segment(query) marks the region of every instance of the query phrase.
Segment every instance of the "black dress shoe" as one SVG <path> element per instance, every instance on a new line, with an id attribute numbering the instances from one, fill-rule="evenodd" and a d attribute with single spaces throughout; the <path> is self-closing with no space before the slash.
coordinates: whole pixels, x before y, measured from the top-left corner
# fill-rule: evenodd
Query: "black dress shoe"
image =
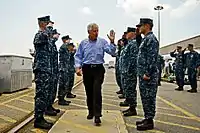
<path id="1" fill-rule="evenodd" d="M 69 95 L 68 93 L 66 97 L 69 98 L 75 98 L 77 96 L 71 93 L 69 93 Z"/>
<path id="2" fill-rule="evenodd" d="M 87 117 L 88 120 L 93 119 L 93 114 L 89 114 Z"/>
<path id="3" fill-rule="evenodd" d="M 124 91 L 120 90 L 115 93 L 119 94 L 123 94 L 123 92 Z"/>
<path id="4" fill-rule="evenodd" d="M 181 87 L 179 87 L 174 90 L 178 91 L 183 91 L 183 88 Z"/>
<path id="5" fill-rule="evenodd" d="M 120 102 L 120 104 L 118 105 L 125 107 L 129 106 L 128 102 L 125 100 L 124 102 Z"/>
<path id="6" fill-rule="evenodd" d="M 118 96 L 120 99 L 125 99 L 125 96 L 122 94 Z"/>
<path id="7" fill-rule="evenodd" d="M 137 130 L 141 131 L 150 130 L 154 129 L 154 123 L 152 119 L 145 119 L 143 123 L 138 125 L 137 126 Z"/>
<path id="8" fill-rule="evenodd" d="M 197 93 L 197 89 L 190 89 L 192 90 L 187 90 L 187 92 L 193 93 Z"/>
<path id="9" fill-rule="evenodd" d="M 100 117 L 95 117 L 94 122 L 94 123 L 98 125 L 99 123 L 100 125 L 101 121 Z"/>
<path id="10" fill-rule="evenodd" d="M 35 118 L 34 125 L 35 128 L 46 129 L 48 130 L 51 129 L 52 125 L 53 127 L 53 123 L 48 122 L 43 118 L 37 118 L 36 120 Z"/>

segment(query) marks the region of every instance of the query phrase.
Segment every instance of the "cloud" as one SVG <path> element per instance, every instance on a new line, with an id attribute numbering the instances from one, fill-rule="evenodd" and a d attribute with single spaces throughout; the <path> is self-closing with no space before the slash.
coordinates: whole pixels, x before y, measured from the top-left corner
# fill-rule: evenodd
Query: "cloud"
<path id="1" fill-rule="evenodd" d="M 171 13 L 170 11 L 170 16 L 174 18 L 179 18 L 183 17 L 187 15 L 193 11 L 195 10 L 193 9 L 196 9 L 199 5 L 198 0 L 184 0 L 186 1 L 182 3 L 184 4 L 182 4 L 176 8 L 174 9 L 172 9 Z"/>
<path id="2" fill-rule="evenodd" d="M 167 11 L 172 9 L 172 7 L 168 4 L 159 4 L 161 5 L 165 8 L 164 9 L 163 11 Z"/>
<path id="3" fill-rule="evenodd" d="M 139 0 L 118 0 L 117 5 L 117 7 L 120 7 L 125 11 L 126 15 L 130 16 L 136 19 L 140 18 L 141 17 L 152 17 L 153 15 L 153 11 L 154 11 L 153 9 L 158 2 L 158 0 L 141 0 L 143 1 Z"/>
<path id="4" fill-rule="evenodd" d="M 80 9 L 80 12 L 86 15 L 92 15 L 93 13 L 89 7 L 84 7 Z"/>
<path id="5" fill-rule="evenodd" d="M 122 0 L 117 0 L 117 4 L 116 7 L 121 8 L 125 11 L 126 15 L 130 16 L 136 19 L 140 18 L 141 17 L 148 17 L 152 18 L 154 15 L 155 14 L 154 7 L 158 5 L 162 5 L 164 8 L 163 12 L 169 13 L 171 17 L 178 18 L 184 17 L 184 16 L 189 14 L 190 13 L 199 6 L 198 2 L 200 1 L 198 0 L 184 0 L 184 2 L 179 6 L 173 9 L 171 5 L 174 3 L 163 4 L 159 4 L 160 1 L 158 0 Z"/>

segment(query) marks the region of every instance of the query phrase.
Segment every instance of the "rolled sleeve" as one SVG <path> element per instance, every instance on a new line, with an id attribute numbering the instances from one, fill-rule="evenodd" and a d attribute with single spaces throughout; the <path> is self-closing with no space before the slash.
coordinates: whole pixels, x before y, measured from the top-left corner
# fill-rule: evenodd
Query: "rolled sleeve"
<path id="1" fill-rule="evenodd" d="M 105 39 L 104 42 L 104 51 L 108 54 L 112 56 L 115 55 L 116 47 L 117 46 L 113 43 L 111 43 L 109 44 Z"/>
<path id="2" fill-rule="evenodd" d="M 83 42 L 81 42 L 74 56 L 75 60 L 75 68 L 80 68 L 82 66 L 83 54 L 83 47 L 82 49 Z"/>

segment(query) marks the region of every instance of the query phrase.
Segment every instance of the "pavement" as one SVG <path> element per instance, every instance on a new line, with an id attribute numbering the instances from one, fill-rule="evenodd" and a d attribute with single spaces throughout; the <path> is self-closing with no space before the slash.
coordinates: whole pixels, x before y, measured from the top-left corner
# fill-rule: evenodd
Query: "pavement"
<path id="1" fill-rule="evenodd" d="M 6 132 L 11 128 L 15 126 L 28 117 L 33 113 L 34 107 L 34 101 L 35 85 L 33 82 L 32 87 L 22 90 L 12 93 L 6 94 L 2 94 L 2 96 L 0 96 L 0 133 Z M 82 77 L 76 77 L 75 79 L 75 83 L 76 83 L 81 80 L 82 80 Z"/>
<path id="2" fill-rule="evenodd" d="M 19 133 L 25 133 L 23 132 L 32 133 L 48 133 L 46 132 L 55 133 L 63 133 L 61 132 L 70 133 L 92 133 L 96 132 L 105 133 L 123 133 L 127 132 L 130 133 L 134 133 L 138 132 L 135 124 L 136 120 L 143 119 L 143 112 L 142 105 L 138 90 L 138 95 L 137 100 L 138 104 L 137 109 L 138 115 L 130 117 L 123 117 L 121 111 L 127 109 L 118 105 L 124 100 L 120 100 L 115 92 L 119 90 L 116 84 L 115 79 L 114 69 L 108 69 L 105 75 L 105 79 L 102 90 L 103 94 L 103 110 L 102 125 L 99 127 L 94 126 L 93 120 L 89 121 L 86 119 L 87 113 L 87 108 L 85 100 L 86 98 L 83 84 L 80 85 L 72 91 L 78 96 L 74 99 L 69 99 L 73 102 L 68 106 L 59 106 L 56 102 L 54 107 L 59 108 L 63 111 L 57 116 L 55 117 L 46 117 L 46 119 L 55 123 L 50 131 L 38 129 L 33 128 L 33 122 L 30 123 L 23 128 Z M 194 94 L 188 93 L 186 90 L 189 89 L 189 86 L 185 86 L 185 90 L 186 91 L 180 92 L 175 91 L 176 85 L 171 83 L 162 82 L 162 86 L 158 88 L 157 104 L 155 122 L 155 129 L 144 132 L 163 133 L 200 133 L 200 108 L 199 104 L 200 98 L 200 90 L 198 90 L 199 92 Z M 1 127 L 5 123 L 5 118 L 7 121 L 7 123 L 12 122 L 14 115 L 12 117 L 11 113 L 6 115 L 0 112 L 0 123 Z M 30 93 L 29 96 L 31 96 L 29 100 L 33 99 L 35 93 Z M 30 108 L 23 107 L 24 110 Z M 200 89 L 200 84 L 198 82 L 198 86 Z M 2 117 L 4 122 L 1 122 Z"/>
<path id="3" fill-rule="evenodd" d="M 99 127 L 94 126 L 93 121 L 86 120 L 87 113 L 87 109 L 85 101 L 85 93 L 83 85 L 80 86 L 73 91 L 77 94 L 77 98 L 72 99 L 72 104 L 67 107 L 60 107 L 65 111 L 64 113 L 49 132 L 50 133 L 65 133 L 63 132 L 78 133 L 80 132 L 85 133 L 92 133 L 96 132 L 105 133 L 126 133 L 124 132 L 133 133 L 138 132 L 135 124 L 136 120 L 143 119 L 143 113 L 142 106 L 138 90 L 138 107 L 137 105 L 138 116 L 127 117 L 123 117 L 121 110 L 127 109 L 123 107 L 119 107 L 119 103 L 124 100 L 119 100 L 116 93 L 115 93 L 118 89 L 115 82 L 114 71 L 113 69 L 108 69 L 106 73 L 105 80 L 103 86 L 103 110 L 102 125 Z M 180 92 L 173 91 L 176 85 L 174 84 L 162 82 L 162 86 L 158 90 L 156 115 L 155 120 L 155 129 L 145 132 L 164 133 L 195 133 L 200 132 L 200 108 L 197 101 L 200 101 L 200 93 L 192 94 L 186 91 Z M 124 129 L 125 125 L 127 130 L 119 131 L 119 129 Z M 184 88 L 189 90 L 189 85 Z M 114 119 L 113 115 L 118 118 L 120 119 Z M 114 112 L 112 113 L 105 113 L 107 112 Z"/>

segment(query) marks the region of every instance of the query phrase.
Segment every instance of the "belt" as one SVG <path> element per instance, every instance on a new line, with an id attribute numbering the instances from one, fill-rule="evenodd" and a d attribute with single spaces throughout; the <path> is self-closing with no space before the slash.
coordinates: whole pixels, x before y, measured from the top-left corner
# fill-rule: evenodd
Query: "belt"
<path id="1" fill-rule="evenodd" d="M 93 68 L 102 67 L 104 65 L 102 64 L 83 64 L 83 67 L 88 67 Z"/>

